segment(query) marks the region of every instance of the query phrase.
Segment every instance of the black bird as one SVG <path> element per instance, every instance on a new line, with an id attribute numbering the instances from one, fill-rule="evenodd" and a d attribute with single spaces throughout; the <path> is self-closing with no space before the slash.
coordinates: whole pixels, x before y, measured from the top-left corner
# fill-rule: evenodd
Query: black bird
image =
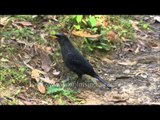
<path id="1" fill-rule="evenodd" d="M 64 62 L 69 69 L 78 75 L 78 79 L 81 79 L 83 74 L 86 74 L 98 79 L 98 80 L 111 90 L 111 88 L 108 84 L 108 83 L 98 76 L 91 65 L 80 53 L 73 45 L 70 41 L 67 36 L 62 33 L 59 33 L 54 35 L 58 41 L 60 45 L 61 49 L 61 51 Z"/>

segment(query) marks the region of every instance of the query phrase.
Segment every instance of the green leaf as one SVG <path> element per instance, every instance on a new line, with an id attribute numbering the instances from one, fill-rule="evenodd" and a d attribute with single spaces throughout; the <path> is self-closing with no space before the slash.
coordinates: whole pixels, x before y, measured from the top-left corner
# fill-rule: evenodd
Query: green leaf
<path id="1" fill-rule="evenodd" d="M 98 49 L 103 49 L 103 47 L 101 46 L 97 46 Z"/>
<path id="2" fill-rule="evenodd" d="M 103 43 L 99 43 L 103 46 L 107 46 L 107 44 Z"/>
<path id="3" fill-rule="evenodd" d="M 96 32 L 98 29 L 99 28 L 93 28 L 92 31 Z"/>
<path id="4" fill-rule="evenodd" d="M 77 23 L 80 23 L 82 20 L 83 15 L 77 15 L 76 18 Z"/>
<path id="5" fill-rule="evenodd" d="M 122 33 L 126 33 L 128 31 L 124 29 L 123 31 L 122 29 Z"/>
<path id="6" fill-rule="evenodd" d="M 92 49 L 91 46 L 88 46 L 88 49 L 91 51 L 93 51 L 93 47 Z"/>
<path id="7" fill-rule="evenodd" d="M 65 90 L 64 92 L 63 90 L 63 95 L 66 96 L 68 96 L 72 94 L 72 91 Z"/>
<path id="8" fill-rule="evenodd" d="M 91 16 L 89 16 L 89 21 L 92 27 L 96 26 L 96 21 L 95 17 Z"/>
<path id="9" fill-rule="evenodd" d="M 78 30 L 80 30 L 80 25 L 75 25 L 74 27 Z"/>
<path id="10" fill-rule="evenodd" d="M 58 52 L 56 52 L 55 55 L 55 56 L 59 57 L 57 56 L 60 56 L 60 53 Z"/>
<path id="11" fill-rule="evenodd" d="M 101 33 L 102 35 L 106 35 L 106 31 L 102 30 Z"/>
<path id="12" fill-rule="evenodd" d="M 62 88 L 61 88 L 57 86 L 51 86 L 47 88 L 47 94 L 51 94 L 59 92 L 62 92 L 63 91 Z"/>
<path id="13" fill-rule="evenodd" d="M 20 72 L 24 72 L 26 69 L 27 68 L 21 67 L 19 69 Z"/>
<path id="14" fill-rule="evenodd" d="M 76 18 L 76 15 L 71 15 L 72 20 L 73 19 Z"/>
<path id="15" fill-rule="evenodd" d="M 149 25 L 150 24 L 144 24 L 143 27 L 144 29 L 148 29 Z"/>
<path id="16" fill-rule="evenodd" d="M 113 48 L 117 48 L 117 46 L 115 45 L 110 46 Z"/>
<path id="17" fill-rule="evenodd" d="M 99 17 L 98 18 L 102 17 L 102 15 L 95 15 L 95 17 Z"/>
<path id="18" fill-rule="evenodd" d="M 118 30 L 118 26 L 113 25 L 113 28 L 115 31 Z"/>
<path id="19" fill-rule="evenodd" d="M 57 32 L 54 30 L 53 30 L 49 33 L 52 35 L 53 35 Z"/>
<path id="20" fill-rule="evenodd" d="M 87 22 L 86 21 L 82 19 L 82 21 L 86 26 L 87 24 Z"/>

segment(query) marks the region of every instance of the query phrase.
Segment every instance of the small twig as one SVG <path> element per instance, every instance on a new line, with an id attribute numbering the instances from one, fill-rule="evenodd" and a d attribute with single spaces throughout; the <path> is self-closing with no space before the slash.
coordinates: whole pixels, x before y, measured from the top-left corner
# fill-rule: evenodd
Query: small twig
<path id="1" fill-rule="evenodd" d="M 4 96 L 5 98 L 11 101 L 13 101 L 13 98 L 6 96 Z"/>
<path id="2" fill-rule="evenodd" d="M 120 76 L 116 77 L 116 79 L 125 79 L 134 78 L 131 76 Z"/>

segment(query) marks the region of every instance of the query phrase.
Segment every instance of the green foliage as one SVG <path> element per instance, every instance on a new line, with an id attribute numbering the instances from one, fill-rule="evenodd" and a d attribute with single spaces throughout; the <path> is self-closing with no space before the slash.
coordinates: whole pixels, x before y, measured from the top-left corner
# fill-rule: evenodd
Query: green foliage
<path id="1" fill-rule="evenodd" d="M 80 25 L 75 25 L 74 27 L 78 30 L 80 30 L 81 29 Z"/>
<path id="2" fill-rule="evenodd" d="M 67 26 L 72 26 L 73 24 L 73 28 L 78 31 L 85 31 L 90 34 L 102 34 L 102 37 L 96 38 L 95 39 L 89 38 L 84 38 L 82 34 L 82 36 L 84 40 L 83 45 L 81 48 L 86 48 L 90 51 L 94 51 L 92 50 L 97 49 L 108 51 L 112 49 L 115 49 L 120 43 L 118 42 L 122 37 L 128 39 L 134 39 L 134 33 L 133 35 L 134 30 L 131 23 L 130 24 L 130 19 L 132 19 L 133 18 L 129 16 L 125 16 L 109 15 L 111 16 L 103 15 L 72 15 L 66 17 L 65 26 L 66 28 L 70 28 Z M 115 31 L 113 32 L 118 36 L 116 42 L 117 40 L 117 43 L 107 38 L 107 34 L 111 31 Z M 96 24 L 99 23 L 99 25 Z M 102 22 L 99 22 L 100 21 Z"/>
<path id="3" fill-rule="evenodd" d="M 76 18 L 77 23 L 80 23 L 82 21 L 83 15 L 77 15 Z"/>
<path id="4" fill-rule="evenodd" d="M 116 44 L 114 44 L 110 42 L 105 38 L 103 38 L 100 40 L 99 41 L 88 38 L 86 38 L 84 42 L 84 46 L 81 48 L 87 48 L 89 52 L 90 50 L 91 52 L 95 49 L 98 49 L 104 51 L 108 51 L 114 48 L 117 48 Z"/>
<path id="5" fill-rule="evenodd" d="M 88 20 L 88 24 L 89 23 L 91 27 L 95 27 L 96 25 L 96 18 L 95 17 L 90 15 Z"/>
<path id="6" fill-rule="evenodd" d="M 33 39 L 35 34 L 35 31 L 34 30 L 30 28 L 25 27 L 21 29 L 17 29 L 13 28 L 9 30 L 8 29 L 4 30 L 3 31 L 3 38 L 4 36 L 6 40 L 7 38 L 7 40 L 13 38 L 23 40 L 25 39 L 26 41 L 26 39 L 29 40 Z"/>
<path id="7" fill-rule="evenodd" d="M 53 19 L 53 15 L 50 20 L 49 16 L 41 15 L 12 15 L 8 16 L 9 21 L 3 27 L 3 23 L 0 27 L 0 39 L 2 39 L 1 49 L 0 56 L 0 88 L 4 87 L 9 84 L 25 84 L 29 82 L 28 79 L 31 79 L 31 75 L 25 74 L 28 73 L 26 67 L 20 67 L 14 66 L 22 63 L 17 59 L 12 60 L 19 55 L 19 51 L 21 52 L 21 46 L 15 48 L 15 44 L 5 44 L 8 43 L 4 40 L 9 40 L 13 38 L 17 40 L 25 41 L 33 43 L 37 42 L 40 44 L 47 42 L 46 36 L 48 35 L 63 31 L 64 28 L 68 32 L 72 32 L 72 30 L 81 32 L 81 33 L 85 32 L 92 36 L 93 35 L 102 35 L 99 37 L 86 37 L 82 35 L 76 39 L 76 43 L 81 42 L 80 47 L 84 49 L 84 51 L 92 51 L 97 50 L 108 51 L 117 48 L 119 44 L 120 44 L 118 40 L 123 38 L 132 40 L 134 37 L 134 30 L 130 21 L 132 18 L 131 16 L 121 15 L 122 16 L 114 15 L 56 15 L 58 21 L 55 22 Z M 75 102 L 79 101 L 76 95 L 78 93 L 66 87 L 66 85 L 62 82 L 61 86 L 57 86 L 51 85 L 47 87 L 47 94 L 48 94 L 61 101 L 61 104 L 65 104 L 63 99 Z M 59 62 L 59 58 L 61 57 L 60 51 L 58 51 L 57 46 L 54 47 L 55 51 L 51 54 L 54 54 L 54 60 Z M 143 21 L 139 21 L 138 27 L 145 30 L 149 29 L 149 25 Z M 113 41 L 113 40 L 107 37 L 109 32 L 113 31 L 117 36 L 117 41 Z M 16 24 L 16 22 L 23 22 L 21 21 L 29 22 L 34 26 L 28 26 Z M 3 17 L 5 16 L 0 16 L 0 18 Z M 39 65 L 35 67 L 39 67 Z"/>
<path id="8" fill-rule="evenodd" d="M 51 19 L 48 19 L 49 17 L 42 15 L 13 15 L 9 16 L 9 17 L 9 21 L 8 25 L 5 26 L 5 29 L 1 29 L 0 32 L 1 33 L 0 36 L 5 36 L 5 39 L 9 39 L 14 37 L 14 38 L 23 40 L 24 39 L 38 41 L 39 44 L 42 44 L 46 42 L 40 35 L 41 33 L 36 31 L 35 28 L 31 27 L 22 27 L 21 29 L 13 28 L 15 27 L 10 28 L 12 22 L 15 21 L 26 21 L 35 24 L 37 29 L 42 29 L 44 33 L 53 34 L 57 32 L 61 31 L 62 27 L 69 31 L 75 29 L 73 30 L 80 31 L 84 31 L 92 35 L 97 34 L 102 34 L 102 37 L 97 38 L 94 40 L 87 38 L 88 42 L 84 42 L 83 46 L 86 47 L 87 44 L 89 46 L 87 47 L 89 51 L 93 51 L 94 49 L 107 50 L 107 51 L 116 47 L 118 43 L 111 43 L 110 44 L 111 40 L 106 38 L 108 32 L 113 31 L 117 34 L 120 41 L 122 37 L 128 39 L 134 39 L 133 28 L 129 20 L 133 18 L 131 16 L 123 15 L 120 16 L 116 15 L 65 15 L 57 15 L 58 19 L 58 23 L 55 24 Z M 148 29 L 149 25 L 147 24 L 140 23 L 139 26 L 143 29 Z M 44 20 L 49 20 L 45 23 L 46 22 L 43 23 Z M 98 24 L 101 20 L 100 25 L 96 25 Z M 106 23 L 107 25 L 104 24 Z M 85 39 L 83 36 L 82 37 Z"/>
<path id="9" fill-rule="evenodd" d="M 28 80 L 25 74 L 24 74 L 26 70 L 26 68 L 24 67 L 21 67 L 17 68 L 7 68 L 3 69 L 5 68 L 0 68 L 0 74 L 1 72 L 0 81 L 6 84 L 15 83 L 16 84 L 20 83 L 24 83 L 28 82 Z"/>
<path id="10" fill-rule="evenodd" d="M 145 21 L 140 21 L 138 25 L 141 29 L 146 30 L 150 29 L 149 28 L 149 24 L 144 22 Z"/>
<path id="11" fill-rule="evenodd" d="M 78 93 L 70 89 L 68 89 L 66 88 L 64 83 L 62 83 L 62 86 L 59 86 L 51 85 L 47 87 L 47 94 L 52 94 L 53 96 L 53 98 L 58 99 L 64 100 L 62 99 L 64 98 L 65 99 L 66 98 L 73 102 L 74 101 L 75 102 L 77 100 L 75 96 L 76 93 Z"/>

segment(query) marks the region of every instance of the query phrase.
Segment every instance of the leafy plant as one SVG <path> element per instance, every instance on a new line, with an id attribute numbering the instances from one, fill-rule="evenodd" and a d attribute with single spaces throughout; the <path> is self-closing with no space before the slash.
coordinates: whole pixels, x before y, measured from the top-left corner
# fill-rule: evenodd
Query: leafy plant
<path id="1" fill-rule="evenodd" d="M 96 25 L 96 18 L 95 17 L 90 15 L 88 19 L 88 23 L 92 26 L 90 27 L 95 27 Z"/>
<path id="2" fill-rule="evenodd" d="M 76 18 L 77 23 L 80 23 L 82 21 L 83 15 L 77 15 Z"/>
<path id="3" fill-rule="evenodd" d="M 149 28 L 149 24 L 144 22 L 145 21 L 140 21 L 138 25 L 141 29 L 148 30 Z"/>
<path id="4" fill-rule="evenodd" d="M 72 16 L 67 16 L 66 22 L 64 22 L 67 29 L 68 27 L 66 26 L 70 26 L 73 25 L 73 29 L 77 31 L 84 31 L 88 33 L 89 34 L 99 34 L 103 35 L 101 37 L 92 39 L 93 38 L 84 38 L 82 34 L 82 38 L 84 39 L 84 41 L 81 48 L 86 48 L 90 51 L 94 51 L 92 50 L 97 49 L 108 51 L 112 49 L 116 48 L 119 43 L 118 42 L 121 38 L 132 39 L 134 38 L 133 30 L 134 32 L 134 30 L 131 23 L 130 24 L 130 19 L 132 19 L 132 17 L 128 16 L 108 15 L 70 15 Z M 114 39 L 110 39 L 113 37 L 109 37 L 107 36 L 110 31 L 114 31 L 115 34 L 113 35 Z M 115 37 L 116 36 L 118 37 Z"/>
<path id="5" fill-rule="evenodd" d="M 47 89 L 47 94 L 53 94 L 54 95 L 53 98 L 57 99 L 61 99 L 62 101 L 62 97 L 66 98 L 73 102 L 74 101 L 76 101 L 77 100 L 75 96 L 74 95 L 78 92 L 72 91 L 74 90 L 67 89 L 66 90 L 65 85 L 66 84 L 62 83 L 62 87 L 53 85 L 50 85 Z"/>

